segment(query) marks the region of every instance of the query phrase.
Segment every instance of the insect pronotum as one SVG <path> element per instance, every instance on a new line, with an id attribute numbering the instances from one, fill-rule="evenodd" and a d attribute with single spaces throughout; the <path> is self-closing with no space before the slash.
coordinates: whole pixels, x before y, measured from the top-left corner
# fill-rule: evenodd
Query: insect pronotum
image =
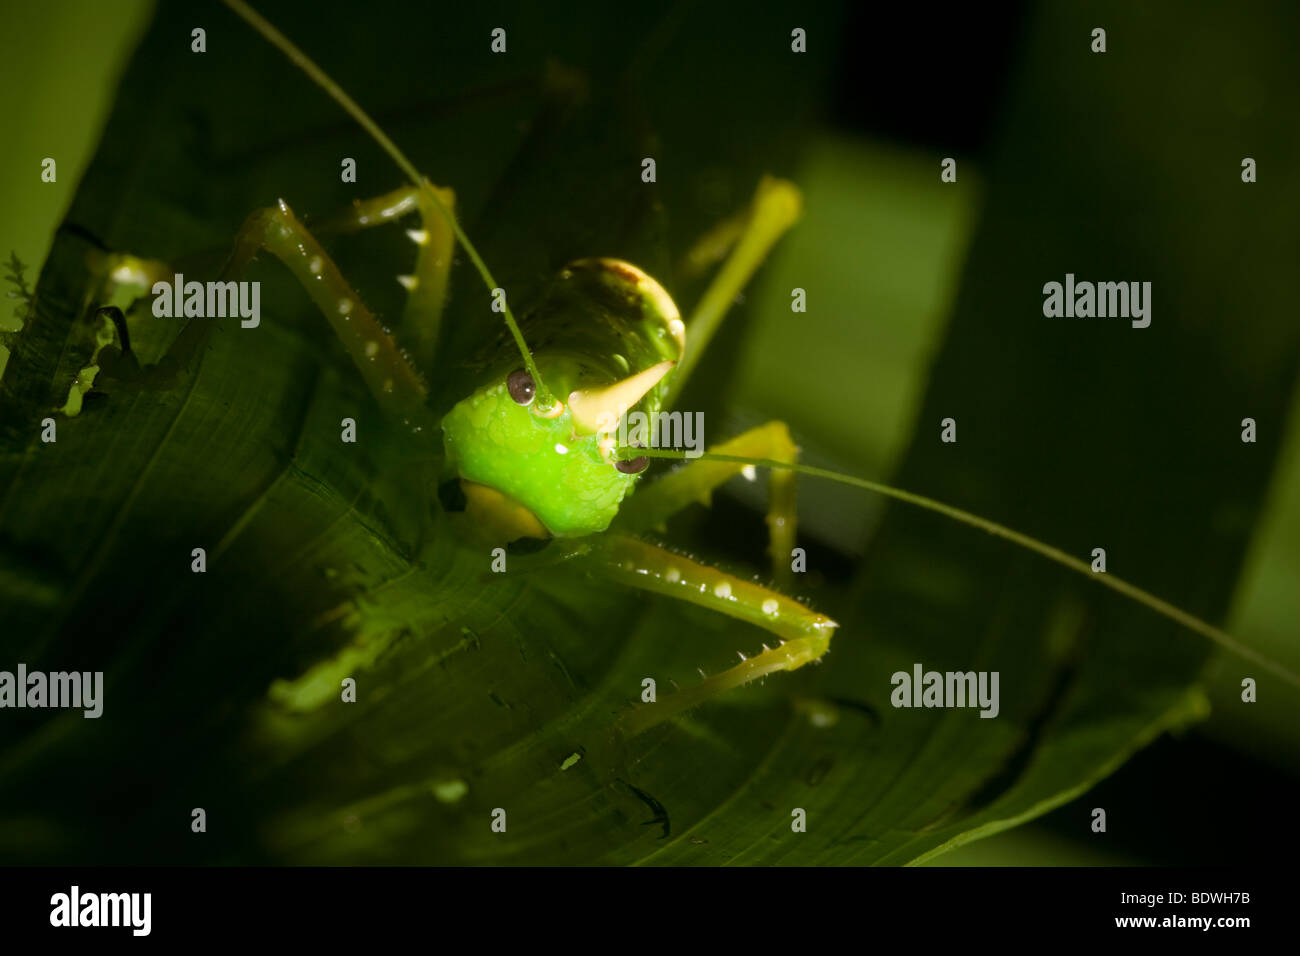
<path id="1" fill-rule="evenodd" d="M 743 227 L 735 237 L 726 260 L 689 316 L 682 318 L 672 298 L 654 278 L 630 262 L 593 257 L 570 263 L 522 324 L 454 213 L 454 194 L 431 184 L 362 108 L 320 68 L 243 0 L 223 1 L 300 68 L 372 136 L 410 181 L 395 192 L 355 204 L 341 222 L 344 229 L 358 230 L 418 214 L 420 227 L 407 232 L 419 248 L 414 273 L 402 279 L 410 298 L 395 337 L 369 311 L 321 244 L 284 201 L 251 215 L 237 237 L 222 278 L 234 277 L 259 251 L 270 251 L 288 267 L 336 332 L 381 408 L 404 425 L 412 443 L 441 442 L 445 480 L 457 495 L 465 529 L 487 548 L 525 540 L 549 540 L 560 553 L 584 554 L 624 584 L 709 608 L 770 632 L 775 645 L 652 706 L 636 707 L 621 720 L 622 731 L 637 733 L 713 696 L 773 672 L 794 670 L 825 656 L 838 624 L 788 595 L 789 560 L 796 528 L 795 475 L 838 481 L 940 514 L 1016 544 L 1120 593 L 1300 687 L 1300 678 L 1223 631 L 1113 574 L 1094 574 L 1088 563 L 1039 540 L 951 505 L 861 478 L 799 464 L 797 448 L 784 424 L 775 421 L 740 434 L 648 485 L 637 486 L 651 458 L 686 459 L 684 452 L 619 445 L 618 427 L 634 407 L 649 415 L 671 407 L 734 300 L 800 212 L 801 197 L 794 184 L 767 177 L 759 184 Z M 771 470 L 767 520 L 776 587 L 763 586 L 649 543 L 639 536 L 742 471 L 755 466 Z M 492 297 L 513 346 L 492 360 L 475 389 L 445 408 L 431 408 L 421 371 L 428 370 L 441 317 L 454 247 L 464 250 Z M 401 339 L 425 367 L 417 370 L 397 341 Z"/>

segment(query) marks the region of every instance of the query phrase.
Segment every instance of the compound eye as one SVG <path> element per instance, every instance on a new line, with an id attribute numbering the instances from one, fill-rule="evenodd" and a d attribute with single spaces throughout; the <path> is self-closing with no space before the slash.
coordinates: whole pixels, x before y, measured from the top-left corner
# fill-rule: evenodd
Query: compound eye
<path id="1" fill-rule="evenodd" d="M 640 456 L 632 459 L 615 461 L 615 466 L 618 471 L 627 474 L 638 474 L 646 470 L 650 459 L 646 456 Z"/>
<path id="2" fill-rule="evenodd" d="M 526 370 L 519 369 L 510 373 L 507 379 L 507 388 L 511 397 L 518 405 L 525 406 L 531 404 L 535 397 L 536 389 L 534 381 Z"/>

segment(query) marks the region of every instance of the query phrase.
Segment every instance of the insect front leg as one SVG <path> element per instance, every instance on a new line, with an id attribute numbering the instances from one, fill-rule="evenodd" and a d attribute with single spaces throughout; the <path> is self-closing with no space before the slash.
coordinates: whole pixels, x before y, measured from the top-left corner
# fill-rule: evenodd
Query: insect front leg
<path id="1" fill-rule="evenodd" d="M 665 475 L 646 487 L 641 488 L 622 504 L 616 526 L 620 530 L 639 533 L 662 527 L 669 517 L 696 501 L 708 505 L 713 490 L 750 466 L 732 462 L 702 460 L 691 463 Z M 769 501 L 766 519 L 769 530 L 769 553 L 773 563 L 773 573 L 779 587 L 788 588 L 791 582 L 791 554 L 796 538 L 796 492 L 794 471 L 771 469 L 769 481 Z M 712 449 L 714 453 L 795 463 L 799 452 L 783 422 L 774 421 L 754 428 Z"/>
<path id="2" fill-rule="evenodd" d="M 791 671 L 818 659 L 827 651 L 837 625 L 833 620 L 780 593 L 644 541 L 611 532 L 600 538 L 592 553 L 605 573 L 622 584 L 694 603 L 760 627 L 778 637 L 777 647 L 764 646 L 761 652 L 747 659 L 742 653 L 740 663 L 676 693 L 662 702 L 641 706 L 623 719 L 624 730 L 634 734 L 723 692 L 777 671 Z"/>
<path id="3" fill-rule="evenodd" d="M 253 212 L 237 234 L 233 251 L 222 274 L 223 281 L 239 274 L 259 250 L 268 249 L 289 268 L 330 323 L 381 407 L 416 430 L 435 431 L 433 420 L 426 406 L 426 387 L 389 332 L 368 309 L 312 233 L 297 218 L 282 199 L 276 205 Z"/>
<path id="4" fill-rule="evenodd" d="M 440 323 L 446 297 L 455 237 L 448 218 L 439 211 L 424 190 L 408 185 L 381 196 L 366 200 L 356 200 L 348 210 L 323 224 L 318 231 L 325 233 L 347 233 L 395 222 L 412 213 L 419 213 L 420 229 L 407 229 L 407 234 L 418 247 L 413 273 L 396 277 L 408 292 L 401 325 L 401 339 L 407 344 L 417 368 L 432 369 Z M 449 212 L 454 209 L 455 195 L 451 189 L 430 185 Z"/>

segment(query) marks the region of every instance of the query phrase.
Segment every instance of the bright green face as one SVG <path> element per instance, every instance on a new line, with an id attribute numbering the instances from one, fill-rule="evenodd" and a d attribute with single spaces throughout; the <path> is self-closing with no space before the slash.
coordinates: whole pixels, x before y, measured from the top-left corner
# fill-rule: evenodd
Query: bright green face
<path id="1" fill-rule="evenodd" d="M 559 404 L 548 410 L 518 391 L 520 375 L 531 388 L 532 382 L 509 347 L 490 361 L 489 382 L 455 405 L 442 421 L 447 458 L 462 479 L 505 495 L 509 501 L 496 503 L 500 510 L 522 505 L 551 535 L 565 537 L 597 533 L 608 526 L 646 461 L 617 463 L 613 452 L 617 437 L 608 433 L 631 406 L 653 416 L 663 405 L 672 364 L 682 357 L 684 329 L 672 299 L 652 278 L 628 263 L 610 259 L 589 259 L 572 262 L 559 273 L 542 302 L 521 323 L 540 377 Z"/>
<path id="2" fill-rule="evenodd" d="M 553 536 L 567 537 L 600 532 L 608 526 L 637 476 L 619 471 L 608 452 L 602 457 L 599 434 L 577 435 L 569 408 L 550 419 L 537 412 L 536 403 L 521 406 L 510 394 L 506 377 L 500 377 L 454 406 L 442 421 L 445 447 L 463 478 L 500 491 L 530 510 Z M 542 361 L 538 365 L 544 380 L 561 387 L 573 381 L 573 371 Z"/>

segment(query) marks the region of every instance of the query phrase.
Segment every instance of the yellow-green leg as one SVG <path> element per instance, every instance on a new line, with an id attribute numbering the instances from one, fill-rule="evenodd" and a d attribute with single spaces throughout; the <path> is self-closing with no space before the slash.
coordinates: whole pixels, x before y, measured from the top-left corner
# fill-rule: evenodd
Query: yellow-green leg
<path id="1" fill-rule="evenodd" d="M 442 313 L 446 297 L 455 237 L 449 221 L 434 205 L 426 192 L 413 186 L 404 186 L 384 195 L 366 200 L 356 200 L 347 211 L 323 224 L 319 230 L 322 234 L 355 232 L 366 228 L 396 222 L 413 213 L 418 213 L 420 226 L 405 232 L 417 247 L 416 261 L 411 274 L 396 277 L 408 292 L 399 335 L 408 348 L 417 368 L 426 369 L 432 368 Z M 455 195 L 451 189 L 431 185 L 448 211 L 454 210 Z"/>
<path id="2" fill-rule="evenodd" d="M 780 238 L 795 222 L 801 214 L 802 198 L 798 188 L 787 181 L 765 175 L 758 185 L 753 201 L 743 214 L 721 224 L 702 238 L 687 260 L 706 262 L 731 252 L 687 319 L 685 352 L 674 373 L 666 404 L 671 408 L 702 356 L 730 306 Z"/>
<path id="3" fill-rule="evenodd" d="M 618 530 L 639 533 L 662 527 L 668 518 L 692 503 L 709 504 L 714 489 L 751 466 L 730 462 L 702 460 L 690 463 L 664 475 L 652 483 L 641 487 L 622 505 L 616 524 Z M 769 480 L 769 501 L 766 519 L 769 531 L 769 549 L 775 581 L 779 587 L 788 588 L 791 582 L 792 551 L 796 540 L 796 492 L 794 471 L 771 469 Z M 784 422 L 774 421 L 754 428 L 711 449 L 715 453 L 751 458 L 761 458 L 793 463 L 797 461 L 798 451 Z"/>
<path id="4" fill-rule="evenodd" d="M 776 647 L 763 646 L 763 650 L 730 668 L 654 703 L 640 705 L 621 722 L 625 731 L 635 734 L 725 691 L 776 671 L 795 669 L 820 658 L 829 648 L 837 623 L 780 592 L 679 555 L 632 536 L 661 526 L 672 514 L 695 502 L 709 503 L 711 491 L 749 466 L 740 463 L 700 460 L 671 471 L 624 502 L 613 529 L 598 539 L 593 554 L 612 578 L 628 586 L 683 600 L 758 626 L 777 637 Z M 788 587 L 796 530 L 795 473 L 772 468 L 768 514 L 769 546 L 778 586 Z M 773 421 L 750 430 L 710 450 L 719 454 L 795 462 L 799 453 L 784 423 Z"/>
<path id="5" fill-rule="evenodd" d="M 313 234 L 297 218 L 282 199 L 276 206 L 264 208 L 250 215 L 236 237 L 234 249 L 221 278 L 228 279 L 239 273 L 260 249 L 269 250 L 287 266 L 325 316 L 357 366 L 377 401 L 385 410 L 414 429 L 434 431 L 432 417 L 425 406 L 426 387 L 393 338 L 361 300 Z"/>
<path id="6" fill-rule="evenodd" d="M 827 651 L 837 625 L 833 620 L 782 594 L 751 581 L 739 578 L 633 537 L 611 532 L 599 538 L 593 553 L 613 579 L 629 586 L 683 600 L 762 627 L 776 637 L 776 645 L 747 658 L 742 652 L 739 664 L 653 703 L 640 705 L 622 720 L 623 730 L 635 734 L 725 691 L 777 671 L 791 671 L 820 658 Z"/>

